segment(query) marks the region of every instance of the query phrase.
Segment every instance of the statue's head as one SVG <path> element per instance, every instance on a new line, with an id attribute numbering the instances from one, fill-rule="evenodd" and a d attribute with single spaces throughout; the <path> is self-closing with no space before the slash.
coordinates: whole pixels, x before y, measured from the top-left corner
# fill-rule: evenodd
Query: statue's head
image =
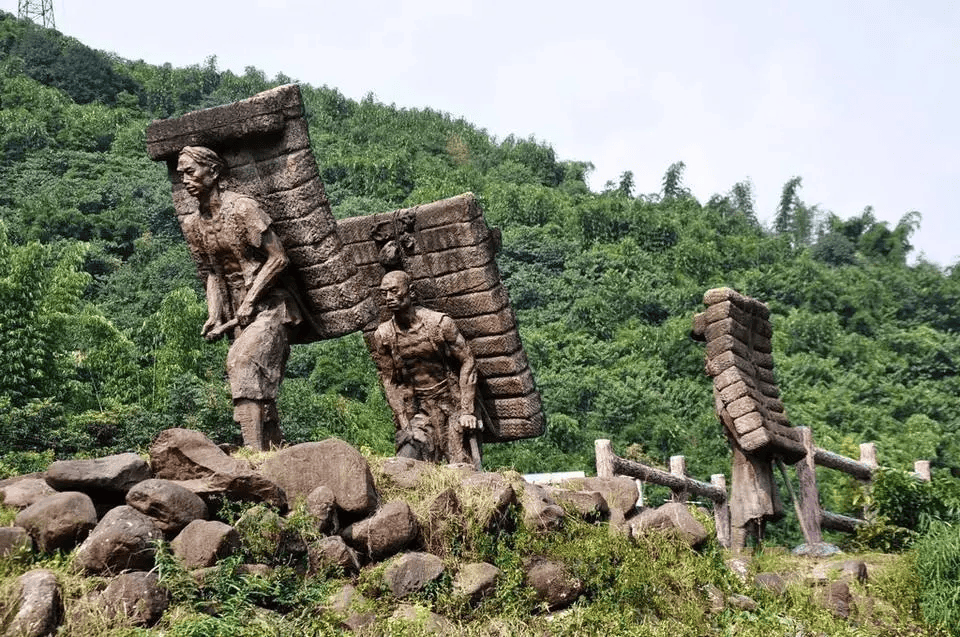
<path id="1" fill-rule="evenodd" d="M 410 286 L 410 277 L 405 271 L 391 271 L 384 275 L 381 281 L 380 290 L 387 308 L 393 313 L 408 308 L 412 302 Z"/>
<path id="2" fill-rule="evenodd" d="M 188 192 L 195 197 L 199 197 L 217 186 L 226 164 L 215 152 L 208 148 L 199 146 L 185 146 L 179 154 L 177 169 Z"/>

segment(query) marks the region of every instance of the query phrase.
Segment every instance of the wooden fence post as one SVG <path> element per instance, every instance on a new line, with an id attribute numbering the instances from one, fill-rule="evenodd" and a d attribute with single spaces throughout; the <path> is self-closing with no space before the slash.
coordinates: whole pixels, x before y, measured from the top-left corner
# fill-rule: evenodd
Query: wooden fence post
<path id="1" fill-rule="evenodd" d="M 713 507 L 717 538 L 719 543 L 725 548 L 730 548 L 731 535 L 730 520 L 730 513 L 727 499 L 726 498 L 721 501 L 714 501 Z M 726 493 L 726 480 L 724 474 L 715 474 L 711 476 L 711 484 L 716 487 L 722 490 Z"/>
<path id="2" fill-rule="evenodd" d="M 685 478 L 687 477 L 685 456 L 681 455 L 670 456 L 670 473 L 680 478 Z M 686 502 L 688 498 L 688 494 L 686 490 L 673 490 L 671 500 L 677 502 Z"/>
<path id="3" fill-rule="evenodd" d="M 613 478 L 615 474 L 615 457 L 610 439 L 597 439 L 595 442 L 595 449 L 597 476 L 601 478 Z"/>
<path id="4" fill-rule="evenodd" d="M 873 469 L 878 468 L 877 455 L 875 443 L 871 442 L 859 444 L 860 450 L 860 462 L 868 465 Z"/>
<path id="5" fill-rule="evenodd" d="M 819 493 L 816 480 L 815 463 L 815 448 L 813 443 L 812 430 L 808 427 L 796 427 L 800 434 L 807 455 L 795 464 L 799 483 L 799 493 L 795 507 L 804 537 L 808 545 L 822 542 L 821 520 L 822 512 L 819 500 Z"/>

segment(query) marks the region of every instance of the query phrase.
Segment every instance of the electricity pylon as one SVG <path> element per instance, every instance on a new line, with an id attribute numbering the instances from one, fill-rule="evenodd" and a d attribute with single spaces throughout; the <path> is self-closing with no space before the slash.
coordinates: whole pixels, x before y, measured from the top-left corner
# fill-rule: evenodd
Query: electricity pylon
<path id="1" fill-rule="evenodd" d="M 49 28 L 55 28 L 55 24 L 52 0 L 18 0 L 18 17 L 21 19 L 28 19 L 39 25 Z"/>

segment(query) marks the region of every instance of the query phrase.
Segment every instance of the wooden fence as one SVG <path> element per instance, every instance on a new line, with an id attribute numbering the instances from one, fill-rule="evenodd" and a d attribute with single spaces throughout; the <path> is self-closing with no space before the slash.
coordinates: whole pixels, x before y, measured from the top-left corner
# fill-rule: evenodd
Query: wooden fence
<path id="1" fill-rule="evenodd" d="M 822 528 L 853 533 L 865 520 L 824 510 L 820 505 L 815 469 L 819 466 L 841 471 L 865 483 L 871 482 L 878 467 L 875 443 L 869 442 L 860 444 L 860 459 L 856 460 L 815 446 L 810 427 L 798 427 L 807 455 L 795 465 L 799 483 L 799 492 L 793 501 L 806 543 L 822 543 Z M 722 546 L 729 548 L 731 538 L 730 517 L 725 474 L 713 474 L 709 483 L 686 476 L 686 464 L 683 456 L 671 456 L 669 472 L 634 461 L 618 457 L 613 450 L 610 439 L 597 439 L 595 443 L 597 477 L 607 478 L 622 475 L 670 488 L 676 501 L 685 501 L 690 494 L 712 500 L 718 540 Z M 914 463 L 914 477 L 928 482 L 931 478 L 929 461 L 919 460 Z"/>
<path id="2" fill-rule="evenodd" d="M 671 461 L 671 468 L 670 472 L 619 457 L 614 453 L 610 439 L 597 439 L 595 445 L 597 476 L 603 478 L 611 478 L 618 474 L 667 487 L 672 491 L 676 500 L 683 501 L 691 494 L 712 500 L 718 540 L 723 547 L 730 547 L 730 516 L 727 501 L 726 479 L 724 474 L 712 474 L 710 483 L 697 480 L 687 476 L 684 456 L 672 456 Z"/>
<path id="3" fill-rule="evenodd" d="M 865 523 L 864 519 L 842 515 L 825 510 L 820 506 L 819 491 L 817 486 L 815 468 L 819 466 L 841 471 L 865 483 L 871 483 L 878 466 L 875 442 L 860 443 L 860 457 L 859 461 L 816 447 L 809 427 L 796 427 L 801 435 L 807 455 L 795 465 L 800 486 L 795 505 L 802 532 L 807 543 L 822 542 L 822 529 L 829 529 L 848 533 L 855 532 L 857 527 Z M 914 476 L 918 479 L 926 481 L 931 480 L 930 461 L 918 460 L 914 464 Z"/>

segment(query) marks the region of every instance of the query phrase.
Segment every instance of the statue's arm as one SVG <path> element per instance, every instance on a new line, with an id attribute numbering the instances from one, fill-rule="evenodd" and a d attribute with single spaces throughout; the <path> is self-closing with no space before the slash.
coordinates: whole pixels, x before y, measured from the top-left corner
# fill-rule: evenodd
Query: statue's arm
<path id="1" fill-rule="evenodd" d="M 374 332 L 374 341 L 376 354 L 375 361 L 379 371 L 385 396 L 388 404 L 395 415 L 400 429 L 410 428 L 406 413 L 403 388 L 395 381 L 397 376 L 395 372 L 393 358 L 391 354 L 387 349 L 379 332 Z"/>
<path id="2" fill-rule="evenodd" d="M 477 369 L 475 357 L 465 339 L 452 319 L 445 315 L 440 324 L 442 332 L 450 353 L 460 364 L 459 381 L 461 404 L 461 425 L 465 428 L 473 429 L 482 426 L 474 414 L 477 382 Z"/>
<path id="3" fill-rule="evenodd" d="M 260 246 L 267 256 L 266 260 L 260 269 L 244 299 L 237 311 L 237 318 L 241 326 L 245 326 L 252 321 L 255 305 L 265 292 L 270 289 L 289 262 L 279 238 L 273 230 L 268 227 L 263 231 Z"/>
<path id="4" fill-rule="evenodd" d="M 208 308 L 208 318 L 203 327 L 201 333 L 203 337 L 209 340 L 214 340 L 222 335 L 225 322 L 225 301 L 220 279 L 215 273 L 209 272 L 206 278 L 206 296 Z"/>

